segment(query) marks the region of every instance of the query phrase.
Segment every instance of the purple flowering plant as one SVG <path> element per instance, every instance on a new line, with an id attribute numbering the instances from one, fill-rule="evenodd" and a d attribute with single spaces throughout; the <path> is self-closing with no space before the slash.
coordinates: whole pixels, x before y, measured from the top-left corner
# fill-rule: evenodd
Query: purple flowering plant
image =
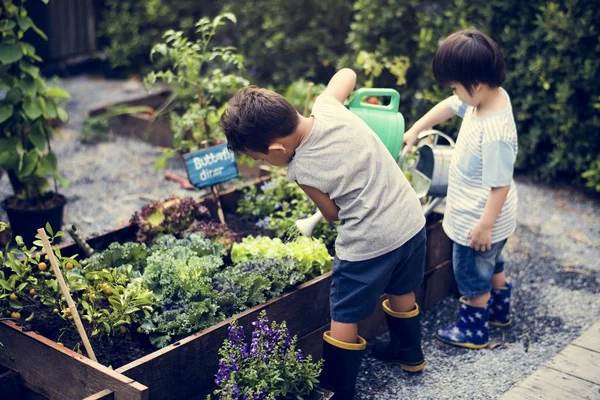
<path id="1" fill-rule="evenodd" d="M 264 310 L 259 316 L 258 320 L 252 323 L 253 327 L 251 342 L 247 343 L 243 328 L 234 320 L 229 328 L 229 334 L 219 351 L 220 356 L 219 369 L 214 383 L 219 387 L 214 393 L 221 400 L 255 400 L 296 399 L 300 400 L 307 397 L 317 385 L 322 366 L 322 361 L 314 362 L 310 355 L 305 357 L 297 347 L 297 336 L 291 337 L 285 322 L 278 324 L 274 321 L 270 324 Z"/>

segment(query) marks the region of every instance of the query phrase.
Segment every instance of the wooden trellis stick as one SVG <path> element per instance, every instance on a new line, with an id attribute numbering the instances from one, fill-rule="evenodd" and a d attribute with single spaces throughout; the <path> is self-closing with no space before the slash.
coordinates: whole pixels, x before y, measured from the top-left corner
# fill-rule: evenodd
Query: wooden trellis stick
<path id="1" fill-rule="evenodd" d="M 44 248 L 53 270 L 57 278 L 61 291 L 67 302 L 71 314 L 75 322 L 79 334 L 81 338 L 89 358 L 97 362 L 97 360 L 82 323 L 75 305 L 73 301 L 53 251 L 48 237 L 44 228 L 39 228 L 38 233 L 43 243 Z"/>

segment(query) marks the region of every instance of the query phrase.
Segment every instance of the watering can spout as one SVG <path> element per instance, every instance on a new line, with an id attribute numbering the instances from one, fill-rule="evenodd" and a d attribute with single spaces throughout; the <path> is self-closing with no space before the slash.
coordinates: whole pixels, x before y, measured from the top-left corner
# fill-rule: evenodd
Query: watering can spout
<path id="1" fill-rule="evenodd" d="M 317 224 L 323 217 L 322 213 L 318 209 L 315 214 L 307 218 L 298 220 L 294 223 L 302 235 L 310 237 L 314 229 Z"/>

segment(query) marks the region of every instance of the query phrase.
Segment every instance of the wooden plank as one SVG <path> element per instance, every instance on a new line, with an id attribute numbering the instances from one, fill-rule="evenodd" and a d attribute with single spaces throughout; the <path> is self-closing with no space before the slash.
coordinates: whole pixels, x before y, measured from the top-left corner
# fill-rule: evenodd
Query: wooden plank
<path id="1" fill-rule="evenodd" d="M 122 105 L 135 106 L 148 106 L 156 109 L 162 105 L 172 93 L 172 88 L 160 88 L 158 89 L 153 89 L 151 93 L 144 93 L 138 96 L 132 97 L 123 101 L 107 103 L 93 107 L 89 112 L 89 116 L 96 116 L 107 112 L 110 107 Z"/>
<path id="2" fill-rule="evenodd" d="M 0 392 L 3 398 L 9 399 L 7 398 L 19 399 L 23 397 L 19 374 L 12 370 L 7 370 L 0 374 Z"/>
<path id="3" fill-rule="evenodd" d="M 428 222 L 426 229 L 427 233 L 427 241 L 428 241 L 426 253 L 426 258 L 425 273 L 433 269 L 437 266 L 447 261 L 452 260 L 452 242 L 444 232 L 442 226 L 442 221 L 441 220 L 434 222 Z"/>
<path id="4" fill-rule="evenodd" d="M 456 286 L 451 259 L 426 272 L 423 282 L 417 293 L 417 301 L 422 309 L 427 309 L 450 295 L 454 295 L 458 293 Z"/>
<path id="5" fill-rule="evenodd" d="M 546 366 L 556 370 L 579 378 L 600 385 L 600 354 L 577 346 L 568 345 L 565 349 L 555 356 Z"/>
<path id="6" fill-rule="evenodd" d="M 171 399 L 187 397 L 211 385 L 218 367 L 218 350 L 226 337 L 230 320 L 226 320 L 214 326 L 190 336 L 120 368 L 117 371 L 137 381 L 150 387 L 150 398 L 155 399 Z M 302 337 L 329 323 L 329 293 L 331 274 L 327 273 L 300 286 L 295 290 L 237 315 L 239 325 L 244 327 L 246 333 L 252 332 L 251 324 L 262 310 L 266 310 L 268 318 L 279 322 L 286 321 L 290 333 Z"/>
<path id="7" fill-rule="evenodd" d="M 594 325 L 584 332 L 585 333 L 570 344 L 590 350 L 596 352 L 600 353 L 600 320 L 594 324 Z"/>
<path id="8" fill-rule="evenodd" d="M 323 334 L 330 329 L 330 325 L 328 322 L 327 324 L 318 329 L 311 332 L 298 340 L 298 348 L 302 350 L 303 354 L 312 356 L 314 360 L 320 360 L 322 357 L 323 339 Z"/>
<path id="9" fill-rule="evenodd" d="M 17 325 L 10 321 L 3 321 L 0 325 L 0 342 L 4 345 L 0 354 L 0 364 L 19 372 L 21 377 L 21 382 L 30 389 L 49 399 L 78 399 L 87 397 L 105 389 L 111 389 L 120 400 L 143 400 L 148 399 L 148 389 L 129 378 L 59 345 L 48 339 L 33 332 L 23 332 Z"/>
<path id="10" fill-rule="evenodd" d="M 114 392 L 110 390 L 106 389 L 91 396 L 89 396 L 82 400 L 114 400 Z"/>
<path id="11" fill-rule="evenodd" d="M 600 386 L 564 373 L 543 366 L 519 385 L 503 395 L 500 400 L 540 400 L 595 399 L 600 399 Z"/>

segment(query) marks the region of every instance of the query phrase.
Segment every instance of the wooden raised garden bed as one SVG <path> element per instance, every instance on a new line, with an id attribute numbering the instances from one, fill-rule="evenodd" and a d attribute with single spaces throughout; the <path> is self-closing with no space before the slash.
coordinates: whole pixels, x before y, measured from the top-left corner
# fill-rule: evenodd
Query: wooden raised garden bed
<path id="1" fill-rule="evenodd" d="M 114 370 L 86 358 L 34 332 L 25 332 L 14 323 L 5 321 L 0 324 L 0 342 L 5 346 L 0 349 L 0 364 L 20 373 L 22 383 L 31 390 L 51 399 L 71 399 L 87 397 L 125 399 L 184 399 L 211 391 L 218 364 L 218 350 L 227 336 L 227 330 L 230 320 L 225 320 Z M 298 336 L 300 349 L 318 358 L 321 354 L 322 334 L 329 326 L 329 293 L 331 277 L 329 273 L 311 280 L 284 294 L 237 315 L 240 326 L 244 326 L 246 332 L 251 332 L 251 324 L 263 309 L 270 320 L 285 321 L 291 333 Z M 424 282 L 418 294 L 418 300 L 422 308 L 426 308 L 455 291 L 451 262 L 452 244 L 441 229 L 441 215 L 433 214 L 429 219 L 427 230 L 428 236 L 427 262 Z M 101 250 L 113 242 L 125 242 L 135 239 L 135 226 L 125 226 L 111 232 L 88 239 L 88 243 L 96 250 Z M 368 340 L 386 331 L 384 315 L 380 303 L 373 315 L 359 324 L 359 333 Z M 242 193 L 233 188 L 219 193 L 225 212 L 234 210 Z M 72 255 L 81 251 L 74 245 L 62 247 L 62 255 Z M 270 178 L 265 177 L 254 180 L 252 184 L 259 185 Z M 210 208 L 213 202 L 209 196 L 201 200 Z"/>

